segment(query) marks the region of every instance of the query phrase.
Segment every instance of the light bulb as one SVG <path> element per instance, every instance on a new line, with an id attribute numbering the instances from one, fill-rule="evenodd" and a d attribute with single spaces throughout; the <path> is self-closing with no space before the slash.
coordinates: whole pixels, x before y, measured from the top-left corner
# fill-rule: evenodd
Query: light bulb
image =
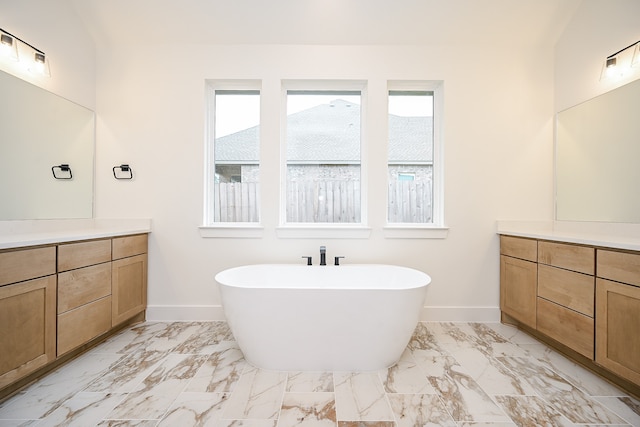
<path id="1" fill-rule="evenodd" d="M 49 64 L 44 53 L 40 52 L 35 52 L 34 57 L 34 61 L 32 66 L 32 70 L 37 73 L 46 76 L 50 76 Z"/>
<path id="2" fill-rule="evenodd" d="M 617 58 L 614 56 L 606 59 L 602 70 L 600 79 L 603 80 L 611 78 L 617 75 L 619 70 L 617 63 Z"/>
<path id="3" fill-rule="evenodd" d="M 17 61 L 18 57 L 17 46 L 13 37 L 3 33 L 0 36 L 0 55 Z"/>

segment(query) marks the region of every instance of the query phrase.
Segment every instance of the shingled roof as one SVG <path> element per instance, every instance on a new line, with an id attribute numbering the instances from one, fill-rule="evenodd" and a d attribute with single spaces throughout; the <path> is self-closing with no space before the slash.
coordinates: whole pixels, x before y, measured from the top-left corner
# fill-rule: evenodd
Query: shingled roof
<path id="1" fill-rule="evenodd" d="M 288 135 L 287 156 L 289 163 L 308 164 L 360 161 L 360 145 L 360 110 L 359 105 L 338 99 L 328 104 L 324 104 L 289 115 L 287 121 L 287 131 Z M 432 160 L 432 150 L 433 122 L 431 117 L 406 117 L 389 114 L 390 139 L 389 144 L 389 162 L 415 163 Z M 215 156 L 217 164 L 238 164 L 257 163 L 259 156 L 258 144 L 259 138 L 259 125 L 215 139 Z"/>

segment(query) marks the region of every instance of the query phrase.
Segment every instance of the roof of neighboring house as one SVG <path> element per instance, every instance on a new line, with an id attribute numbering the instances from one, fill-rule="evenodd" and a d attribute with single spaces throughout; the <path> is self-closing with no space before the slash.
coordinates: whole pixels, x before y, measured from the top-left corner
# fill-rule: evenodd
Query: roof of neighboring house
<path id="1" fill-rule="evenodd" d="M 289 115 L 287 119 L 287 158 L 290 163 L 328 163 L 360 160 L 360 109 L 358 105 L 338 99 L 328 104 L 324 104 Z M 433 157 L 432 149 L 433 122 L 431 117 L 406 117 L 389 114 L 389 128 L 391 137 L 389 141 L 389 162 L 431 161 Z M 215 139 L 215 156 L 217 164 L 255 162 L 259 159 L 259 125 Z"/>

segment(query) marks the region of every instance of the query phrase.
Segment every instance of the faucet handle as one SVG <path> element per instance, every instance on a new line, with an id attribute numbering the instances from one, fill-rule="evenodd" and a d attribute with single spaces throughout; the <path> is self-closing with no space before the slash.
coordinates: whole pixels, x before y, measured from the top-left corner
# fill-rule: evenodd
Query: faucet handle
<path id="1" fill-rule="evenodd" d="M 306 258 L 307 260 L 307 264 L 308 266 L 312 265 L 312 256 L 302 256 L 302 258 Z"/>
<path id="2" fill-rule="evenodd" d="M 335 266 L 339 266 L 339 260 L 342 258 L 346 258 L 343 256 L 337 256 L 335 257 L 334 258 L 334 264 Z"/>

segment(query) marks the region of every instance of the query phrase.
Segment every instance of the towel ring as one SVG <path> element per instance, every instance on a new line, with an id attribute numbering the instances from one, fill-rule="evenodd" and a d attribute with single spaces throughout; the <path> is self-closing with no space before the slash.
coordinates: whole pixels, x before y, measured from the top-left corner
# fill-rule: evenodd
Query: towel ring
<path id="1" fill-rule="evenodd" d="M 131 167 L 127 164 L 122 164 L 118 166 L 114 166 L 112 169 L 113 173 L 115 179 L 122 180 L 131 180 L 133 177 L 133 173 Z M 120 170 L 121 173 L 128 173 L 128 176 L 119 176 L 116 170 Z"/>
<path id="2" fill-rule="evenodd" d="M 64 180 L 69 180 L 73 178 L 72 172 L 70 167 L 69 164 L 61 164 L 56 166 L 52 166 L 51 170 L 53 175 L 55 179 Z M 68 176 L 64 176 L 56 175 L 56 170 L 59 169 L 59 172 L 68 172 Z"/>

